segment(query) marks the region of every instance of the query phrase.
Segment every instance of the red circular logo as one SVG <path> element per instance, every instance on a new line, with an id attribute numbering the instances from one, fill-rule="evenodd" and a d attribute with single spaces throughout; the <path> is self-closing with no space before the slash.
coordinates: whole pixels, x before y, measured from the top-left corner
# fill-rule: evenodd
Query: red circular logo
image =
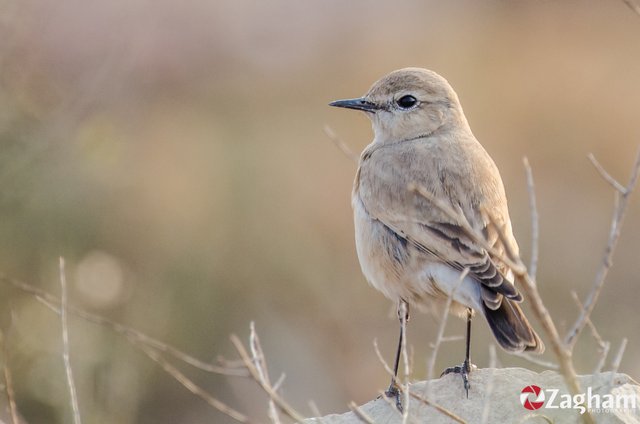
<path id="1" fill-rule="evenodd" d="M 544 393 L 542 389 L 538 386 L 534 385 L 529 385 L 522 389 L 520 396 L 520 402 L 526 409 L 531 410 L 536 410 L 542 407 L 544 403 L 545 399 Z M 532 395 L 536 397 L 531 400 Z"/>

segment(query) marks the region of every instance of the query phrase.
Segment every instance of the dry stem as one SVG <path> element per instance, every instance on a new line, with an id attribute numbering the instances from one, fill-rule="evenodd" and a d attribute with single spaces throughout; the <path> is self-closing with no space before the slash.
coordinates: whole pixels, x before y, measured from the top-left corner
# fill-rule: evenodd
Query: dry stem
<path id="1" fill-rule="evenodd" d="M 8 364 L 9 352 L 7 346 L 6 336 L 0 331 L 0 343 L 2 344 L 3 360 L 3 371 L 5 382 L 5 388 L 12 424 L 19 424 L 20 422 L 17 410 L 17 406 L 15 400 L 15 395 L 12 374 Z"/>
<path id="2" fill-rule="evenodd" d="M 586 324 L 587 320 L 594 309 L 612 263 L 613 256 L 621 231 L 621 227 L 629 201 L 630 196 L 636 185 L 640 171 L 640 150 L 636 157 L 629 180 L 626 187 L 618 189 L 618 186 L 622 187 L 619 183 L 612 178 L 593 158 L 592 161 L 603 177 L 617 189 L 616 196 L 617 200 L 612 219 L 608 240 L 600 267 L 591 290 L 585 302 L 581 313 L 565 338 L 565 344 L 572 350 L 578 336 Z"/>
<path id="3" fill-rule="evenodd" d="M 377 356 L 383 367 L 388 374 L 393 377 L 394 376 L 394 372 L 393 371 L 385 360 L 379 349 L 379 347 L 377 343 L 377 339 L 373 339 L 374 350 Z"/>
<path id="4" fill-rule="evenodd" d="M 587 325 L 590 329 L 593 337 L 598 345 L 600 351 L 600 355 L 596 366 L 594 370 L 594 374 L 601 372 L 607 357 L 608 353 L 610 349 L 610 342 L 603 340 L 592 321 L 588 317 L 587 321 Z M 578 297 L 577 293 L 575 291 L 571 291 L 571 295 L 580 310 L 584 308 Z"/>
<path id="5" fill-rule="evenodd" d="M 135 346 L 145 345 L 169 355 L 193 367 L 203 371 L 222 375 L 247 377 L 250 374 L 245 369 L 237 368 L 231 364 L 228 366 L 219 366 L 202 361 L 172 346 L 147 335 L 131 327 L 119 323 L 102 316 L 91 313 L 68 304 L 67 309 L 68 312 L 85 320 L 108 328 L 117 333 L 122 335 Z M 0 274 L 0 281 L 4 281 L 15 288 L 32 295 L 47 302 L 52 305 L 59 305 L 60 301 L 57 297 L 43 290 L 31 285 L 15 279 Z"/>
<path id="6" fill-rule="evenodd" d="M 165 360 L 162 357 L 158 352 L 149 347 L 144 345 L 140 345 L 140 349 L 151 359 L 159 365 L 166 372 L 192 393 L 202 399 L 215 409 L 236 420 L 243 423 L 251 423 L 249 417 L 230 407 L 212 396 L 202 388 L 192 381 L 175 367 Z"/>
<path id="7" fill-rule="evenodd" d="M 214 408 L 223 413 L 238 421 L 247 423 L 251 422 L 248 417 L 225 404 L 212 396 L 187 377 L 176 368 L 161 357 L 158 351 L 152 346 L 140 343 L 129 335 L 123 334 L 124 337 L 151 359 L 158 363 L 163 369 L 166 372 L 175 379 L 187 389 L 197 396 L 201 398 Z M 37 300 L 57 314 L 61 314 L 61 309 L 47 299 L 40 296 L 36 295 Z"/>
<path id="8" fill-rule="evenodd" d="M 640 16 L 640 5 L 637 4 L 633 1 L 635 0 L 623 0 L 624 3 L 636 14 Z"/>
<path id="9" fill-rule="evenodd" d="M 431 193 L 423 187 L 412 182 L 408 187 L 409 190 L 418 194 L 431 202 L 446 215 L 455 222 L 456 225 L 460 226 L 465 233 L 473 242 L 478 244 L 484 248 L 492 257 L 499 260 L 512 269 L 514 273 L 526 273 L 526 268 L 521 261 L 516 262 L 510 257 L 496 250 L 494 246 L 490 245 L 485 238 L 472 228 L 466 219 L 462 214 L 455 211 L 448 205 L 437 198 Z M 497 228 L 500 237 L 505 237 L 501 232 L 501 228 Z M 507 245 L 504 249 L 508 249 Z M 489 214 L 491 220 L 492 218 Z"/>
<path id="10" fill-rule="evenodd" d="M 328 125 L 324 125 L 323 129 L 325 133 L 328 137 L 341 151 L 346 157 L 350 159 L 358 165 L 359 159 L 359 155 L 353 152 L 345 142 L 337 136 L 333 130 Z"/>
<path id="11" fill-rule="evenodd" d="M 363 422 L 369 424 L 375 424 L 375 421 L 358 406 L 355 402 L 351 401 L 348 405 L 350 409 L 356 416 L 359 419 Z"/>
<path id="12" fill-rule="evenodd" d="M 628 340 L 627 338 L 623 338 L 617 353 L 612 363 L 611 370 L 613 374 L 617 373 L 618 370 L 621 363 Z"/>
<path id="13" fill-rule="evenodd" d="M 230 337 L 231 341 L 235 347 L 249 372 L 252 377 L 268 395 L 271 400 L 273 400 L 277 407 L 285 414 L 297 422 L 303 421 L 306 418 L 303 416 L 292 407 L 275 391 L 273 387 L 265 383 L 260 377 L 259 372 L 240 339 L 233 333 Z"/>
<path id="14" fill-rule="evenodd" d="M 424 397 L 412 392 L 410 395 L 411 397 L 428 406 L 432 407 L 442 414 L 459 423 L 464 424 L 466 423 L 466 421 L 447 409 L 437 404 L 432 402 Z"/>
<path id="15" fill-rule="evenodd" d="M 523 157 L 523 162 L 525 169 L 527 180 L 527 189 L 529 198 L 529 202 L 531 219 L 531 256 L 529 266 L 529 273 L 531 278 L 535 283 L 537 272 L 537 267 L 539 255 L 539 218 L 537 208 L 534 182 L 532 170 L 527 157 Z"/>
<path id="16" fill-rule="evenodd" d="M 275 392 L 279 383 L 273 386 L 271 384 L 268 372 L 265 358 L 255 327 L 255 323 L 251 320 L 250 327 L 250 337 L 249 345 L 254 359 L 253 364 L 255 367 L 261 382 L 266 385 L 274 388 Z M 269 417 L 274 424 L 280 424 L 280 419 L 273 399 L 269 398 L 268 407 L 268 413 Z"/>
<path id="17" fill-rule="evenodd" d="M 536 357 L 530 354 L 525 352 L 519 353 L 513 353 L 513 355 L 517 356 L 531 363 L 548 369 L 557 370 L 559 369 L 559 366 L 556 364 Z"/>
<path id="18" fill-rule="evenodd" d="M 452 292 L 448 297 L 443 312 L 438 329 L 436 339 L 434 343 L 433 350 L 429 358 L 427 370 L 427 376 L 428 380 L 432 380 L 437 354 L 444 337 L 444 333 L 450 309 L 453 299 L 453 297 L 460 285 L 469 272 L 469 268 L 465 268 L 461 273 L 458 281 Z"/>
<path id="19" fill-rule="evenodd" d="M 67 287 L 65 269 L 65 262 L 63 257 L 59 257 L 59 272 L 61 291 L 60 313 L 60 317 L 62 329 L 62 336 L 63 350 L 62 354 L 71 403 L 73 415 L 73 420 L 74 424 L 81 424 L 81 420 L 76 389 L 71 366 L 70 359 L 69 337 L 67 311 Z"/>

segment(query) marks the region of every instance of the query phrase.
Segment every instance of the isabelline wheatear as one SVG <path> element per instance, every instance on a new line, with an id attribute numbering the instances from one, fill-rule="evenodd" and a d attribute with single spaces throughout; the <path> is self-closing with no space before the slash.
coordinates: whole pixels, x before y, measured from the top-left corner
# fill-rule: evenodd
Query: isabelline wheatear
<path id="1" fill-rule="evenodd" d="M 352 193 L 357 251 L 363 273 L 370 284 L 399 305 L 399 310 L 408 311 L 410 305 L 425 309 L 441 307 L 452 295 L 451 312 L 467 317 L 467 344 L 463 365 L 445 370 L 461 373 L 468 394 L 470 323 L 474 311 L 485 317 L 498 343 L 507 351 L 542 353 L 545 347 L 519 307 L 522 297 L 514 285 L 512 270 L 499 258 L 509 251 L 517 253 L 519 248 L 513 235 L 502 181 L 496 165 L 472 133 L 455 92 L 446 80 L 435 72 L 418 68 L 407 68 L 392 72 L 375 83 L 362 98 L 334 101 L 330 105 L 363 111 L 371 119 L 375 135 L 373 141 L 361 155 Z M 401 330 L 394 371 L 397 376 L 401 344 L 404 334 Z M 395 376 L 388 393 L 398 398 Z M 482 244 L 468 229 L 484 239 Z"/>

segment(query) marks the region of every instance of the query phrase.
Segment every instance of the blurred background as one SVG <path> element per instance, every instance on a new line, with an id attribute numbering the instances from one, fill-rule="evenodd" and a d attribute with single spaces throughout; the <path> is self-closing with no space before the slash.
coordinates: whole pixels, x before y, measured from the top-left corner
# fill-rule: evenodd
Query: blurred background
<path id="1" fill-rule="evenodd" d="M 373 339 L 391 362 L 398 333 L 394 307 L 363 280 L 355 253 L 349 194 L 356 167 L 322 132 L 326 124 L 357 153 L 373 138 L 367 118 L 355 112 L 329 108 L 328 101 L 362 95 L 375 80 L 392 70 L 407 66 L 427 67 L 445 75 L 458 93 L 473 131 L 498 164 L 506 187 L 515 232 L 526 259 L 530 252 L 530 218 L 522 159 L 526 155 L 533 166 L 540 217 L 539 287 L 562 332 L 573 323 L 578 312 L 569 291 L 587 294 L 601 261 L 613 205 L 613 193 L 585 157 L 591 151 L 614 177 L 625 183 L 640 141 L 640 19 L 621 1 L 454 1 L 269 1 L 224 0 L 175 2 L 167 0 L 66 1 L 8 0 L 0 2 L 0 272 L 59 295 L 58 256 L 66 258 L 71 303 L 137 329 L 205 360 L 237 357 L 228 337 L 233 332 L 246 340 L 250 321 L 256 321 L 273 379 L 286 372 L 282 393 L 298 409 L 311 416 L 310 399 L 323 414 L 346 411 L 348 401 L 366 402 L 388 385 L 388 376 L 376 358 Z M 70 316 L 71 355 L 84 423 L 226 423 L 231 421 L 194 396 L 114 332 Z M 13 373 L 19 411 L 29 423 L 62 423 L 71 421 L 61 350 L 59 318 L 42 304 L 2 282 L 0 289 L 1 324 L 7 350 L 2 356 Z M 640 374 L 637 293 L 640 271 L 640 192 L 631 205 L 605 289 L 592 319 L 615 351 L 623 337 L 630 337 L 621 370 L 637 379 Z M 199 373 L 174 361 L 184 372 L 218 398 L 257 419 L 265 419 L 266 399 L 250 380 Z M 415 313 L 409 327 L 416 379 L 423 379 L 439 319 Z M 478 367 L 487 366 L 491 336 L 484 321 L 476 320 L 471 354 Z M 578 372 L 590 373 L 595 366 L 597 346 L 586 330 L 576 349 Z M 435 368 L 439 370 L 463 360 L 463 341 L 443 345 Z M 503 366 L 541 368 L 499 351 Z M 451 318 L 446 334 L 463 335 L 464 322 Z"/>

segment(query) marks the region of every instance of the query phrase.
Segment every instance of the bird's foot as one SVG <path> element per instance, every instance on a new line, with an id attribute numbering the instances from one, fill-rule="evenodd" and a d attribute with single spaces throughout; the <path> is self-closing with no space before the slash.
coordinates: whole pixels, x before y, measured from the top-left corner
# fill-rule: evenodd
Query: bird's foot
<path id="1" fill-rule="evenodd" d="M 395 399 L 395 404 L 397 409 L 401 412 L 403 411 L 403 407 L 401 401 L 400 395 L 400 391 L 395 383 L 392 383 L 389 387 L 384 393 L 386 397 Z"/>
<path id="2" fill-rule="evenodd" d="M 477 365 L 472 364 L 466 359 L 461 365 L 459 365 L 445 369 L 442 373 L 440 377 L 452 373 L 458 374 L 462 377 L 463 383 L 467 398 L 468 398 L 470 386 L 469 379 L 469 373 L 474 370 L 477 369 Z"/>

